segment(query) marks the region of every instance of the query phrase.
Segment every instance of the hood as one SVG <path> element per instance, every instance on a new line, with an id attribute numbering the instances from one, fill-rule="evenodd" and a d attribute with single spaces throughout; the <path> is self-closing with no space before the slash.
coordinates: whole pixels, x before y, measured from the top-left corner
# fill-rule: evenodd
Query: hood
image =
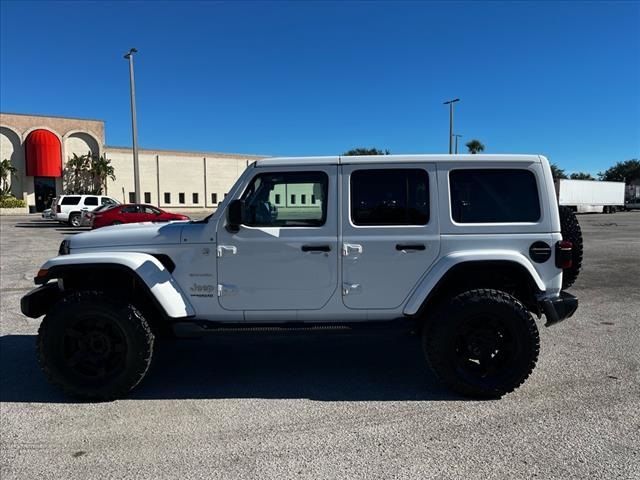
<path id="1" fill-rule="evenodd" d="M 187 222 L 156 223 L 146 222 L 144 223 L 134 223 L 105 227 L 91 231 L 67 237 L 71 250 L 78 249 L 120 247 L 128 246 L 179 244 L 181 240 L 181 232 Z"/>

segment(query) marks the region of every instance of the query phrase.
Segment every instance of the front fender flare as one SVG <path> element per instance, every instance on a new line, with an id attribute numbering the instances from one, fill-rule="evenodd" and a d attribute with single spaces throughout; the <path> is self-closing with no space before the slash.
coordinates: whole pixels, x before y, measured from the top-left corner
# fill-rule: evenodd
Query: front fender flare
<path id="1" fill-rule="evenodd" d="M 72 254 L 55 257 L 47 261 L 40 269 L 46 273 L 36 278 L 46 281 L 51 278 L 58 278 L 58 274 L 68 270 L 78 268 L 115 267 L 126 268 L 144 284 L 168 317 L 173 318 L 181 318 L 195 315 L 195 311 L 188 298 L 171 274 L 158 259 L 151 255 L 143 253 L 127 252 L 97 252 L 89 253 Z"/>
<path id="2" fill-rule="evenodd" d="M 429 271 L 422 279 L 410 296 L 403 310 L 404 315 L 411 316 L 416 314 L 434 288 L 450 269 L 459 264 L 469 262 L 496 261 L 504 261 L 516 263 L 520 266 L 525 268 L 540 291 L 545 291 L 546 287 L 540 276 L 531 263 L 525 256 L 518 252 L 499 250 L 494 251 L 486 250 L 484 251 L 461 251 L 451 253 L 441 258 Z"/>

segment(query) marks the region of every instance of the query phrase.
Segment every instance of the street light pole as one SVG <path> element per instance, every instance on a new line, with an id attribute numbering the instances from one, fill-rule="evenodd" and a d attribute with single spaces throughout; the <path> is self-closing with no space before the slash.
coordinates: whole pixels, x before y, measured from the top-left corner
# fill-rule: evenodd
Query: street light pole
<path id="1" fill-rule="evenodd" d="M 132 133 L 133 155 L 134 177 L 135 203 L 141 203 L 140 190 L 139 162 L 138 159 L 137 130 L 136 112 L 135 93 L 134 66 L 133 68 L 133 54 L 137 52 L 137 49 L 131 48 L 128 53 L 124 55 L 124 58 L 129 60 L 130 84 L 131 111 L 132 121 Z"/>
<path id="2" fill-rule="evenodd" d="M 453 104 L 461 100 L 457 98 L 447 101 L 446 101 L 442 104 L 449 105 L 450 120 L 449 133 L 449 154 L 453 154 Z"/>
<path id="3" fill-rule="evenodd" d="M 458 152 L 458 138 L 462 137 L 462 135 L 456 134 L 454 134 L 455 140 L 455 153 L 457 156 Z"/>

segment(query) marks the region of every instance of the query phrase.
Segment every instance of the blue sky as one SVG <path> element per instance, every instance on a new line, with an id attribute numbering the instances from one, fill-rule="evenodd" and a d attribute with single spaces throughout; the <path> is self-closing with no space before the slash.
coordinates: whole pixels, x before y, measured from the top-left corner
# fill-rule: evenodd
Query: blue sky
<path id="1" fill-rule="evenodd" d="M 448 150 L 448 110 L 441 102 L 454 96 L 462 99 L 456 108 L 455 129 L 465 140 L 479 138 L 491 153 L 542 153 L 569 171 L 599 171 L 616 162 L 640 156 L 640 2 L 392 2 L 53 2 L 1 1 L 0 64 L 0 106 L 2 111 L 97 118 L 105 120 L 107 145 L 131 145 L 128 70 L 123 54 L 132 45 L 140 51 L 135 59 L 138 112 L 139 143 L 142 147 L 283 155 L 338 154 L 355 146 L 373 146 L 397 153 L 442 153 Z"/>

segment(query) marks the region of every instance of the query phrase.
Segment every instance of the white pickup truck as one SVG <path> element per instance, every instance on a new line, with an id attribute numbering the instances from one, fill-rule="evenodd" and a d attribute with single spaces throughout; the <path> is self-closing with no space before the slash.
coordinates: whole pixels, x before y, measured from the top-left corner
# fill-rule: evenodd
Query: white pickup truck
<path id="1" fill-rule="evenodd" d="M 257 161 L 244 172 L 216 212 L 203 220 L 162 224 L 129 224 L 76 235 L 63 240 L 58 255 L 41 266 L 34 281 L 40 286 L 21 299 L 22 313 L 33 318 L 44 316 L 37 341 L 39 360 L 49 380 L 71 395 L 94 400 L 122 397 L 142 380 L 152 360 L 157 335 L 192 336 L 228 329 L 354 329 L 375 325 L 399 325 L 419 333 L 427 360 L 442 381 L 461 394 L 482 398 L 497 398 L 519 387 L 531 373 L 539 354 L 539 336 L 534 317 L 545 315 L 548 326 L 573 315 L 578 300 L 564 290 L 576 280 L 582 259 L 581 230 L 572 212 L 558 208 L 549 162 L 538 155 L 408 155 L 390 156 L 276 158 Z"/>

